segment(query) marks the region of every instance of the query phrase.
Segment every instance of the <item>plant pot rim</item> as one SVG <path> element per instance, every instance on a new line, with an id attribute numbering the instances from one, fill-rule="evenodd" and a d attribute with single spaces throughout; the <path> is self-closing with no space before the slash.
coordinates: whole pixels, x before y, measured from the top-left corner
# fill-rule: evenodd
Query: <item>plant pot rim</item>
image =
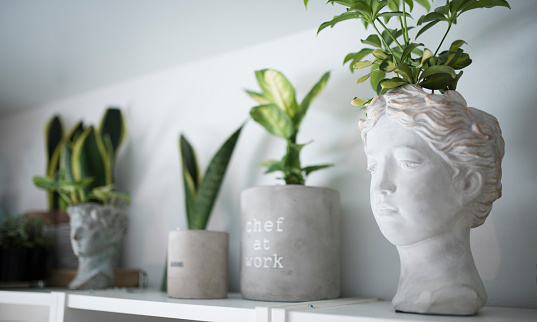
<path id="1" fill-rule="evenodd" d="M 229 235 L 229 232 L 225 231 L 204 230 L 199 230 L 181 229 L 174 229 L 176 230 L 171 230 L 170 233 L 173 232 L 173 233 L 192 234 L 210 234 L 214 235 L 219 234 L 225 234 Z"/>

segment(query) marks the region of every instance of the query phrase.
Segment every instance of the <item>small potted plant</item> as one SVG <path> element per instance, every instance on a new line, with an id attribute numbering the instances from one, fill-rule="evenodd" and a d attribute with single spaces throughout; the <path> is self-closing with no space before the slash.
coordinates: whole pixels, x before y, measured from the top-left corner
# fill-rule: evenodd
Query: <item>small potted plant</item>
<path id="1" fill-rule="evenodd" d="M 80 121 L 62 141 L 58 158 L 59 169 L 53 176 L 41 177 L 37 176 L 33 178 L 34 184 L 40 188 L 58 193 L 70 219 L 70 237 L 73 250 L 78 259 L 78 270 L 74 280 L 70 283 L 69 287 L 74 289 L 105 288 L 113 285 L 114 278 L 113 267 L 117 262 L 117 255 L 121 241 L 125 233 L 127 225 L 127 217 L 122 206 L 129 202 L 128 194 L 114 191 L 113 180 L 113 173 L 115 157 L 120 146 L 125 136 L 125 129 L 120 109 L 109 108 L 104 115 L 98 130 L 91 126 L 86 128 Z"/>
<path id="2" fill-rule="evenodd" d="M 366 109 L 365 119 L 360 121 L 360 128 L 371 176 L 370 198 L 372 211 L 382 233 L 397 248 L 400 257 L 401 271 L 398 289 L 392 303 L 397 311 L 428 314 L 473 315 L 486 303 L 487 293 L 475 265 L 470 248 L 470 229 L 482 225 L 492 209 L 492 203 L 501 196 L 501 164 L 504 153 L 504 144 L 499 124 L 495 117 L 481 110 L 468 106 L 463 96 L 455 90 L 463 74 L 462 70 L 473 62 L 461 47 L 467 42 L 455 39 L 447 48 L 442 47 L 449 32 L 465 13 L 475 9 L 501 6 L 511 8 L 506 0 L 447 0 L 430 12 L 432 1 L 424 0 L 331 0 L 327 3 L 343 5 L 345 12 L 320 25 L 318 32 L 345 20 L 358 19 L 376 32 L 364 36 L 361 43 L 372 46 L 346 56 L 343 63 L 350 62 L 352 69 L 371 68 L 370 72 L 360 77 L 358 84 L 369 79 L 377 95 L 371 99 L 355 98 L 351 103 Z M 438 24 L 445 24 L 446 28 L 437 34 L 438 44 L 430 48 L 415 40 Z M 429 12 L 415 21 L 411 16 L 415 1 Z"/>
<path id="3" fill-rule="evenodd" d="M 5 217 L 0 223 L 0 282 L 35 282 L 44 279 L 47 269 L 47 260 L 51 244 L 51 237 L 44 232 L 45 224 L 43 218 L 29 217 L 24 214 L 21 214 L 14 217 Z"/>
<path id="4" fill-rule="evenodd" d="M 326 72 L 300 103 L 297 102 L 294 87 L 280 71 L 265 69 L 254 72 L 262 92 L 247 91 L 260 105 L 254 106 L 250 112 L 251 117 L 271 134 L 287 141 L 287 152 L 281 160 L 266 161 L 261 164 L 267 167 L 266 173 L 281 172 L 286 185 L 282 186 L 264 186 L 252 187 L 242 192 L 241 197 L 242 236 L 241 241 L 241 294 L 246 299 L 273 301 L 307 301 L 337 298 L 340 291 L 339 234 L 340 228 L 339 193 L 331 188 L 305 186 L 306 177 L 314 171 L 327 168 L 332 165 L 301 166 L 300 153 L 305 144 L 298 143 L 297 138 L 300 126 L 311 103 L 324 89 L 330 75 Z"/>
<path id="5" fill-rule="evenodd" d="M 200 172 L 195 151 L 185 136 L 181 134 L 179 140 L 179 147 L 181 158 L 185 200 L 185 207 L 188 225 L 188 230 L 177 230 L 169 232 L 169 240 L 166 271 L 165 275 L 167 293 L 169 297 L 177 298 L 202 299 L 226 298 L 228 289 L 228 233 L 219 231 L 207 231 L 206 227 L 226 171 L 242 129 L 242 126 L 226 140 L 213 157 L 203 176 Z"/>

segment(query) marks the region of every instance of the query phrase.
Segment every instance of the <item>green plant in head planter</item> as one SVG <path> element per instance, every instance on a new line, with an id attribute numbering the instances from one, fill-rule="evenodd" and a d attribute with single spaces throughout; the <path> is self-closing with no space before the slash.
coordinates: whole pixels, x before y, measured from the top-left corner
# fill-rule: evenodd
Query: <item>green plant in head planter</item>
<path id="1" fill-rule="evenodd" d="M 470 65 L 472 61 L 467 53 L 460 47 L 467 43 L 463 40 L 455 40 L 447 49 L 443 49 L 445 39 L 452 27 L 465 12 L 480 8 L 490 8 L 500 6 L 511 8 L 506 0 L 446 0 L 444 5 L 439 6 L 430 12 L 432 0 L 328 0 L 329 4 L 338 4 L 345 7 L 345 12 L 320 25 L 318 33 L 328 27 L 333 27 L 339 22 L 351 19 L 360 19 L 368 30 L 369 26 L 375 33 L 365 36 L 360 42 L 373 47 L 364 48 L 357 52 L 348 54 L 344 60 L 344 64 L 350 62 L 350 70 L 370 68 L 370 72 L 359 78 L 356 83 L 360 83 L 370 80 L 372 87 L 379 96 L 385 93 L 390 89 L 407 84 L 415 84 L 431 90 L 438 90 L 442 93 L 447 90 L 455 90 L 458 82 L 463 73 L 462 69 Z M 420 36 L 438 23 L 443 23 L 447 25 L 445 31 L 438 35 L 438 44 L 428 47 L 417 40 Z M 429 12 L 416 20 L 410 15 L 416 2 Z M 352 101 L 353 105 L 365 107 L 373 100 L 356 98 Z M 417 29 L 414 39 L 410 36 L 409 30 Z M 395 28 L 388 27 L 390 22 L 395 22 Z M 305 7 L 310 0 L 304 0 Z M 411 26 L 412 21 L 416 26 Z"/>
<path id="2" fill-rule="evenodd" d="M 329 78 L 329 72 L 325 73 L 309 92 L 300 104 L 296 100 L 294 87 L 280 71 L 269 69 L 255 71 L 256 78 L 261 89 L 261 93 L 248 90 L 245 92 L 262 105 L 254 106 L 249 112 L 252 118 L 270 133 L 287 141 L 287 152 L 281 160 L 271 160 L 265 161 L 260 165 L 268 167 L 265 173 L 281 171 L 286 184 L 295 184 L 304 185 L 307 176 L 312 172 L 332 166 L 331 164 L 318 165 L 302 167 L 300 159 L 301 149 L 309 143 L 297 144 L 297 136 L 300 126 L 311 103 L 324 89 Z"/>
<path id="3" fill-rule="evenodd" d="M 61 197 L 59 204 L 63 211 L 69 205 L 73 205 L 85 203 L 92 201 L 101 204 L 124 202 L 128 203 L 129 199 L 127 194 L 113 191 L 113 173 L 115 158 L 120 147 L 126 135 L 126 131 L 121 111 L 117 108 L 108 108 L 102 118 L 98 130 L 91 125 L 86 128 L 81 121 L 76 124 L 69 133 L 58 142 L 53 149 L 49 148 L 50 160 L 46 177 L 36 176 L 32 179 L 35 185 L 50 192 L 57 192 Z M 55 117 L 50 124 L 56 124 Z"/>

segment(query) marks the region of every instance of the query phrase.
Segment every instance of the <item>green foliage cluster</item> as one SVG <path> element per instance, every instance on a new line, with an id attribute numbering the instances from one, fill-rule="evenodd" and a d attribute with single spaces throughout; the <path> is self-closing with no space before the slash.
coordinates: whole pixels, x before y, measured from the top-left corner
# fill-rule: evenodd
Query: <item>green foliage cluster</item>
<path id="1" fill-rule="evenodd" d="M 269 69 L 255 71 L 256 78 L 261 89 L 261 93 L 246 90 L 247 94 L 261 104 L 252 108 L 250 112 L 251 118 L 262 126 L 270 133 L 287 141 L 287 152 L 281 160 L 271 160 L 265 161 L 260 165 L 268 167 L 265 173 L 281 171 L 286 184 L 297 184 L 304 185 L 306 178 L 311 172 L 333 166 L 329 164 L 301 167 L 300 154 L 303 147 L 309 143 L 297 144 L 297 136 L 300 126 L 311 103 L 324 89 L 329 78 L 329 72 L 325 73 L 309 92 L 300 104 L 297 101 L 294 87 L 280 71 Z"/>
<path id="2" fill-rule="evenodd" d="M 45 234 L 44 229 L 45 224 L 43 218 L 29 218 L 23 214 L 12 217 L 5 217 L 0 224 L 0 248 L 6 249 L 9 248 L 26 248 L 49 247 L 51 244 L 51 238 Z"/>
<path id="3" fill-rule="evenodd" d="M 180 135 L 179 142 L 179 149 L 181 157 L 183 178 L 185 197 L 185 206 L 187 215 L 188 229 L 193 230 L 201 230 L 205 229 L 229 163 L 243 126 L 241 126 L 227 139 L 212 158 L 206 170 L 204 175 L 201 174 L 198 163 L 195 151 L 193 147 L 183 134 Z"/>
<path id="4" fill-rule="evenodd" d="M 57 202 L 59 208 L 65 211 L 66 207 L 70 205 L 85 203 L 90 201 L 102 204 L 119 203 L 124 202 L 128 203 L 129 199 L 127 194 L 114 191 L 113 180 L 113 172 L 116 155 L 126 135 L 126 130 L 121 112 L 118 108 L 108 108 L 103 115 L 98 129 L 91 125 L 86 127 L 82 121 L 78 122 L 66 136 L 57 135 L 64 132 L 59 116 L 54 116 L 47 126 L 47 145 L 48 160 L 47 171 L 47 176 L 34 176 L 33 181 L 36 186 L 49 191 L 49 197 L 56 193 L 61 197 Z"/>
<path id="5" fill-rule="evenodd" d="M 463 40 L 455 40 L 448 49 L 440 51 L 449 32 L 462 14 L 478 8 L 490 8 L 500 6 L 511 8 L 506 0 L 446 0 L 444 5 L 438 6 L 431 11 L 432 0 L 329 0 L 328 3 L 341 5 L 345 8 L 345 12 L 320 25 L 318 32 L 328 27 L 333 27 L 339 22 L 351 19 L 360 19 L 368 30 L 369 26 L 376 32 L 361 39 L 362 43 L 371 46 L 347 55 L 344 60 L 344 64 L 350 62 L 351 71 L 370 67 L 370 72 L 358 79 L 358 84 L 369 80 L 377 95 L 383 95 L 388 89 L 407 84 L 416 84 L 427 89 L 442 91 L 456 89 L 457 84 L 463 73 L 462 69 L 470 65 L 472 61 L 467 53 L 460 47 L 467 43 Z M 439 43 L 434 52 L 423 44 L 417 41 L 418 37 L 440 22 L 447 23 L 446 31 L 439 35 Z M 415 2 L 424 7 L 428 13 L 416 20 L 411 16 Z M 371 99 L 365 100 L 356 98 L 352 101 L 353 105 L 365 107 L 370 103 Z M 397 19 L 396 28 L 388 28 L 391 19 Z M 413 40 L 410 36 L 409 31 L 417 27 L 417 32 Z M 306 7 L 310 0 L 303 0 Z M 415 26 L 410 26 L 409 22 L 415 22 Z"/>

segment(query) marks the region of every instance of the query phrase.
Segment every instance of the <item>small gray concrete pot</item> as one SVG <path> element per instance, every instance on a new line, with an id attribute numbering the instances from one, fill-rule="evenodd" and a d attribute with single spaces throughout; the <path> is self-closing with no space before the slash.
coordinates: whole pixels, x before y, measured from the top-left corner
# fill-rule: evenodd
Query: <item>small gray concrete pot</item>
<path id="1" fill-rule="evenodd" d="M 226 298 L 228 290 L 228 252 L 229 236 L 227 232 L 210 231 L 202 230 L 188 230 L 180 231 L 178 230 L 169 232 L 167 272 L 167 292 L 168 296 L 173 298 L 194 299 L 211 299 Z"/>
<path id="2" fill-rule="evenodd" d="M 241 235 L 241 293 L 244 298 L 254 300 L 296 302 L 339 298 L 340 290 L 340 200 L 338 191 L 326 188 L 295 185 L 277 186 L 253 187 L 242 192 L 241 203 L 242 230 Z"/>

